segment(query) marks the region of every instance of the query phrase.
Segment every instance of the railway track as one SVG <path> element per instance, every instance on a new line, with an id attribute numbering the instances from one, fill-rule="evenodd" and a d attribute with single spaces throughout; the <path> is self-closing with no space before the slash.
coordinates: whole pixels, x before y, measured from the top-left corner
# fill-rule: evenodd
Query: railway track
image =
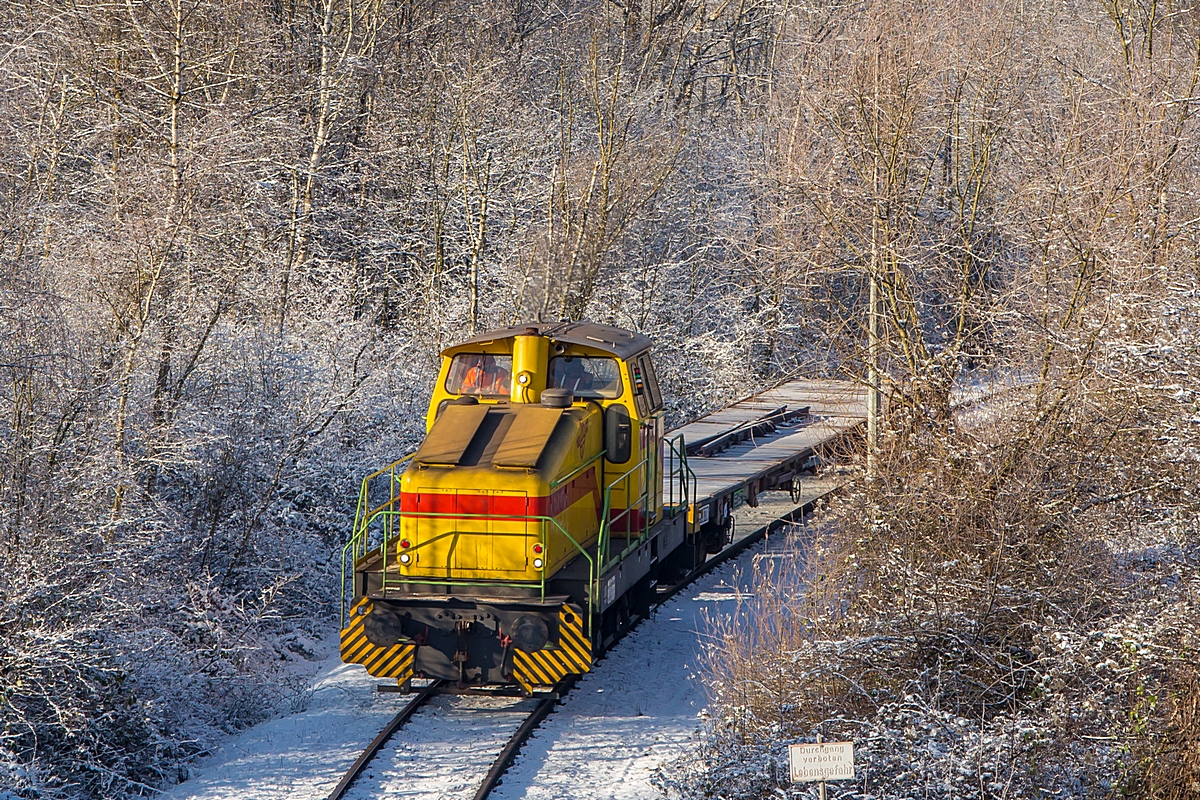
<path id="1" fill-rule="evenodd" d="M 533 703 L 533 708 L 522 711 L 510 708 L 491 709 L 493 715 L 505 715 L 515 711 L 522 715 L 523 719 L 502 747 L 473 795 L 476 800 L 484 800 L 498 784 L 528 738 L 576 682 L 572 676 L 553 687 L 551 691 L 537 693 L 531 698 L 519 698 Z M 329 795 L 328 800 L 342 800 L 394 735 L 435 698 L 448 694 L 463 695 L 449 681 L 435 680 L 416 689 L 406 705 L 384 727 L 360 755 Z M 515 698 L 510 694 L 478 690 L 470 693 L 473 697 Z M 474 709 L 469 714 L 478 714 L 479 710 Z"/>
<path id="2" fill-rule="evenodd" d="M 546 693 L 535 695 L 533 707 L 523 712 L 523 718 L 493 761 L 473 796 L 475 800 L 485 800 L 499 783 L 529 737 L 573 687 L 575 676 L 571 676 Z M 655 607 L 659 606 L 720 565 L 738 556 L 771 533 L 788 524 L 803 519 L 822 498 L 835 491 L 835 487 L 803 500 L 800 504 L 756 527 L 746 535 L 737 537 L 719 553 L 712 556 L 681 580 L 658 588 Z M 462 694 L 447 681 L 434 681 L 416 689 L 406 705 L 388 723 L 362 753 L 328 796 L 328 800 L 342 800 L 394 735 L 434 699 L 442 695 Z M 608 648 L 610 650 L 645 618 L 635 617 Z M 476 689 L 472 694 L 502 697 L 506 695 Z"/>

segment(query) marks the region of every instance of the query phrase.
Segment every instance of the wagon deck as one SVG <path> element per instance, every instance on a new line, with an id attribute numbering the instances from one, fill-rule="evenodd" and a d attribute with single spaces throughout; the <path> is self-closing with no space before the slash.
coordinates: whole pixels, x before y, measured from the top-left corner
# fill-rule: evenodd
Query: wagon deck
<path id="1" fill-rule="evenodd" d="M 814 468 L 818 455 L 842 439 L 859 434 L 867 417 L 867 389 L 847 381 L 796 379 L 750 397 L 673 430 L 670 438 L 682 434 L 688 451 L 687 462 L 696 477 L 695 506 L 699 524 L 708 521 L 713 511 L 718 511 L 717 520 L 725 519 L 731 510 L 743 504 L 756 505 L 758 493 L 772 489 L 790 488 L 798 473 Z"/>

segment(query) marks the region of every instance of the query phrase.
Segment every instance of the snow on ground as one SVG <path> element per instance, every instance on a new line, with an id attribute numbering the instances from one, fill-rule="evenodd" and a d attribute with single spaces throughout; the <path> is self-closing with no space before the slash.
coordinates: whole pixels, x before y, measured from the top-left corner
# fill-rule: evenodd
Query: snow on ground
<path id="1" fill-rule="evenodd" d="M 558 798 L 605 799 L 659 797 L 651 782 L 657 768 L 683 754 L 696 741 L 705 701 L 697 670 L 707 618 L 730 609 L 738 594 L 747 592 L 747 565 L 761 545 L 702 578 L 662 606 L 615 647 L 573 690 L 526 744 L 516 762 L 492 796 L 498 800 Z M 376 681 L 357 665 L 340 665 L 336 654 L 316 681 L 308 710 L 268 722 L 240 734 L 200 766 L 197 776 L 166 795 L 174 800 L 323 800 L 364 747 L 406 702 L 405 695 L 376 693 Z M 471 798 L 495 756 L 519 723 L 527 700 L 470 697 L 440 697 L 418 713 L 389 744 L 347 796 L 356 800 L 374 797 Z M 739 537 L 791 508 L 785 494 L 772 492 L 756 509 L 739 510 Z M 768 547 L 783 540 L 772 536 Z"/>
<path id="2" fill-rule="evenodd" d="M 376 693 L 376 681 L 359 666 L 341 664 L 335 649 L 328 666 L 317 675 L 307 710 L 268 721 L 240 734 L 199 765 L 196 776 L 166 794 L 172 800 L 276 800 L 280 798 L 324 798 L 365 747 L 406 701 L 402 695 Z"/>

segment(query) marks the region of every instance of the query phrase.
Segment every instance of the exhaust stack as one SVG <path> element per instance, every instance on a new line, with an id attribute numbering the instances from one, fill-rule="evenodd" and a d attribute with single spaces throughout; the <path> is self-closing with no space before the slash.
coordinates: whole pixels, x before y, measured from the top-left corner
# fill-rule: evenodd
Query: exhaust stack
<path id="1" fill-rule="evenodd" d="M 512 376 L 510 395 L 511 402 L 531 404 L 538 403 L 547 383 L 549 340 L 545 337 L 540 335 L 536 327 L 527 327 L 524 334 L 515 337 L 513 347 Z"/>

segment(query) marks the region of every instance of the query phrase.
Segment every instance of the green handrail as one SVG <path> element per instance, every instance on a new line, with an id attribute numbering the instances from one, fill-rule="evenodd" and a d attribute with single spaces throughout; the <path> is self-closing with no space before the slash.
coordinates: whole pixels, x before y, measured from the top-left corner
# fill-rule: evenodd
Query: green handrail
<path id="1" fill-rule="evenodd" d="M 366 530 L 365 519 L 375 512 L 385 509 L 394 505 L 399 498 L 396 492 L 397 468 L 412 459 L 414 452 L 366 476 L 361 483 L 360 493 L 350 543 L 356 543 Z M 390 475 L 389 486 L 389 497 L 388 501 L 373 509 L 369 508 L 369 489 L 371 481 L 385 474 Z M 367 543 L 364 538 L 362 542 L 364 557 L 367 550 Z"/>
<path id="2" fill-rule="evenodd" d="M 649 530 L 648 502 L 650 497 L 651 471 L 653 467 L 650 459 L 644 459 L 606 486 L 601 521 L 600 542 L 596 553 L 600 561 L 595 592 L 599 593 L 599 579 L 613 567 L 618 564 L 646 540 Z M 678 469 L 672 469 L 669 486 L 674 501 L 674 485 L 678 482 L 682 504 L 672 507 L 673 514 L 686 510 L 697 493 L 698 483 L 694 472 L 687 463 L 684 439 L 681 433 L 671 439 L 664 438 L 663 442 L 670 449 L 672 466 L 678 465 Z M 639 504 L 643 513 L 643 530 L 639 537 L 629 542 L 623 550 L 610 560 L 608 549 L 611 542 L 611 532 L 612 524 L 631 513 Z M 626 508 L 610 520 L 612 488 L 626 481 Z M 643 468 L 643 493 L 635 501 L 631 501 L 628 483 L 636 472 Z"/>
<path id="3" fill-rule="evenodd" d="M 642 512 L 642 532 L 635 542 L 635 546 L 643 541 L 649 531 L 649 516 L 646 512 L 649 498 L 649 490 L 646 474 L 649 469 L 649 459 L 643 459 L 627 471 L 606 486 L 602 514 L 597 556 L 600 561 L 600 573 L 604 573 L 612 563 L 619 562 L 628 551 L 628 546 L 614 562 L 608 560 L 608 551 L 613 523 L 629 515 L 640 505 Z M 626 507 L 610 519 L 612 506 L 611 495 L 614 487 L 623 482 L 627 484 L 624 488 L 626 496 Z M 642 470 L 643 480 L 643 490 L 636 500 L 632 500 L 632 493 L 629 483 L 638 470 Z"/>
<path id="4" fill-rule="evenodd" d="M 549 484 L 549 488 L 552 490 L 571 480 L 581 473 L 599 459 L 603 457 L 607 454 L 607 450 L 601 450 L 599 453 L 586 461 L 573 471 Z"/>
<path id="5" fill-rule="evenodd" d="M 347 557 L 351 557 L 352 562 L 366 555 L 370 548 L 367 538 L 370 518 L 373 513 L 393 506 L 399 497 L 396 492 L 397 468 L 409 461 L 415 455 L 415 451 L 366 476 L 361 482 L 354 523 L 349 540 L 342 550 L 342 583 L 341 587 L 342 603 L 340 616 L 341 626 L 344 627 L 346 608 Z M 389 500 L 373 510 L 369 506 L 369 489 L 372 481 L 385 474 L 389 474 Z"/>
<path id="6" fill-rule="evenodd" d="M 669 501 L 675 514 L 681 509 L 686 511 L 698 493 L 698 483 L 695 473 L 687 462 L 686 445 L 683 434 L 679 434 L 673 438 L 664 440 L 668 448 L 670 465 L 679 469 L 669 469 L 672 479 L 669 483 Z M 679 492 L 676 496 L 676 478 L 678 478 Z"/>
<path id="7" fill-rule="evenodd" d="M 587 560 L 589 567 L 588 586 L 594 586 L 596 577 L 596 563 L 585 547 L 572 536 L 555 517 L 540 515 L 515 515 L 469 514 L 441 512 L 402 512 L 387 508 L 388 503 L 375 510 L 363 520 L 362 527 L 343 549 L 342 558 L 341 627 L 345 627 L 345 618 L 348 611 L 347 581 L 353 581 L 353 572 L 347 573 L 347 557 L 359 536 L 365 537 L 370 526 L 377 518 L 382 518 L 384 531 L 379 548 L 381 559 L 381 593 L 386 593 L 388 583 L 387 558 L 391 533 L 395 529 L 394 518 L 475 519 L 539 522 L 544 526 L 541 539 L 545 540 L 546 526 L 552 524 Z M 524 587 L 539 586 L 541 601 L 545 600 L 546 573 L 542 569 L 538 581 L 464 581 L 427 579 L 419 577 L 391 579 L 393 584 L 423 584 L 453 586 L 505 586 Z M 588 604 L 587 631 L 589 635 L 594 604 L 594 598 L 589 591 Z M 528 532 L 520 533 L 508 533 L 486 532 L 490 536 L 528 536 Z M 414 552 L 431 542 L 416 543 L 410 552 Z M 437 538 L 471 531 L 454 531 L 441 534 Z"/>

